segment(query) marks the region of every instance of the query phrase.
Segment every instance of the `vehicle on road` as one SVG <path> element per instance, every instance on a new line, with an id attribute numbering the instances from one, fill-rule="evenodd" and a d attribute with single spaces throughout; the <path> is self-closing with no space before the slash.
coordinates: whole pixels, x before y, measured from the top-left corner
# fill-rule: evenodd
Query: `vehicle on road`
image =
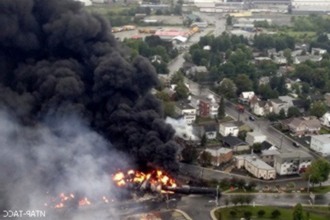
<path id="1" fill-rule="evenodd" d="M 292 143 L 294 147 L 299 148 L 300 147 L 298 143 L 294 142 Z"/>
<path id="2" fill-rule="evenodd" d="M 236 110 L 241 113 L 244 113 L 245 107 L 242 105 L 238 104 L 237 106 L 236 104 Z"/>
<path id="3" fill-rule="evenodd" d="M 253 116 L 249 116 L 249 120 L 251 121 L 255 121 L 255 118 Z"/>

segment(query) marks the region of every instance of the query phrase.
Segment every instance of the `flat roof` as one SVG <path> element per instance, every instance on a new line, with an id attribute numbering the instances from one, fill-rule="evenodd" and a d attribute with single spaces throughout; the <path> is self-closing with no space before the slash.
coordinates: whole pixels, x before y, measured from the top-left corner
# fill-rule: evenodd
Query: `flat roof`
<path id="1" fill-rule="evenodd" d="M 328 143 L 330 143 L 330 134 L 325 134 L 321 135 L 314 135 L 313 134 L 312 139 L 315 139 L 323 143 L 323 144 Z"/>
<path id="2" fill-rule="evenodd" d="M 245 155 L 243 156 L 245 160 L 254 166 L 260 169 L 269 170 L 275 170 L 275 168 L 274 168 L 263 161 L 254 155 Z"/>

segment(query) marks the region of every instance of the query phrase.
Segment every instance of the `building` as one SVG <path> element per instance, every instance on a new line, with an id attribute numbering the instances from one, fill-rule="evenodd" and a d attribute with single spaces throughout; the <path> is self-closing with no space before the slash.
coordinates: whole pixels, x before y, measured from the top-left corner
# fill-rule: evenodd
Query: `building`
<path id="1" fill-rule="evenodd" d="M 236 167 L 240 169 L 240 168 L 244 168 L 251 174 L 257 178 L 267 180 L 274 180 L 276 177 L 276 173 L 275 169 L 263 161 L 258 158 L 254 155 L 238 155 L 240 156 L 235 156 L 236 162 Z"/>
<path id="2" fill-rule="evenodd" d="M 330 11 L 330 1 L 328 0 L 292 0 L 291 6 L 293 14 L 294 13 L 309 13 L 313 12 L 315 13 L 317 12 L 322 13 Z"/>
<path id="3" fill-rule="evenodd" d="M 254 91 L 245 91 L 247 92 L 242 92 L 239 97 L 239 101 L 238 99 L 239 102 L 244 104 L 248 104 L 250 101 L 255 95 Z"/>
<path id="4" fill-rule="evenodd" d="M 154 35 L 159 36 L 162 40 L 166 40 L 170 41 L 174 38 L 180 36 L 185 37 L 189 37 L 189 35 L 188 31 L 172 29 L 164 30 L 165 29 L 160 29 L 156 31 Z"/>
<path id="5" fill-rule="evenodd" d="M 242 122 L 232 121 L 228 122 L 224 122 L 219 124 L 219 133 L 224 137 L 229 135 L 238 137 L 239 129 L 243 124 Z"/>
<path id="6" fill-rule="evenodd" d="M 246 136 L 246 142 L 250 145 L 252 145 L 256 143 L 261 143 L 265 141 L 266 141 L 267 137 L 259 132 L 255 131 L 251 132 L 248 132 Z"/>
<path id="7" fill-rule="evenodd" d="M 92 1 L 90 0 L 73 0 L 79 2 L 83 5 L 85 6 L 89 6 L 92 5 Z"/>
<path id="8" fill-rule="evenodd" d="M 186 75 L 190 76 L 194 76 L 198 74 L 207 74 L 208 72 L 207 68 L 204 66 L 193 66 L 188 70 L 186 71 Z"/>
<path id="9" fill-rule="evenodd" d="M 328 127 L 330 127 L 330 112 L 326 112 L 320 119 L 322 125 Z"/>
<path id="10" fill-rule="evenodd" d="M 262 150 L 260 156 L 261 160 L 262 160 L 266 163 L 273 167 L 274 167 L 274 160 L 275 156 L 280 154 L 281 153 L 277 150 L 271 149 L 267 150 Z"/>
<path id="11" fill-rule="evenodd" d="M 234 136 L 227 136 L 222 138 L 222 142 L 223 146 L 229 148 L 233 150 L 233 152 L 239 152 L 246 151 L 250 150 L 249 144 L 245 142 L 238 138 Z"/>
<path id="12" fill-rule="evenodd" d="M 321 122 L 315 117 L 301 117 L 297 118 L 292 118 L 285 120 L 284 120 L 281 122 L 283 127 L 289 129 L 290 133 L 295 136 L 310 135 L 315 134 L 313 135 L 318 134 L 321 128 Z"/>
<path id="13" fill-rule="evenodd" d="M 212 155 L 211 164 L 214 166 L 218 166 L 224 163 L 226 163 L 232 160 L 233 156 L 233 152 L 231 149 L 225 148 L 207 148 L 204 150 Z"/>
<path id="14" fill-rule="evenodd" d="M 205 134 L 208 140 L 212 140 L 216 139 L 217 135 L 217 128 L 215 124 L 207 124 L 209 125 L 204 125 L 202 128 L 202 135 L 204 135 Z"/>
<path id="15" fill-rule="evenodd" d="M 311 165 L 312 160 L 312 156 L 308 154 L 301 151 L 297 152 L 289 152 L 279 154 L 274 156 L 274 165 L 276 172 L 280 175 L 290 175 L 297 174 L 305 172 L 306 168 Z"/>
<path id="16" fill-rule="evenodd" d="M 265 101 L 260 100 L 256 101 L 252 106 L 251 104 L 252 110 L 252 111 L 255 115 L 262 116 L 268 115 L 269 113 L 273 112 L 273 110 L 272 103 L 269 101 Z"/>
<path id="17" fill-rule="evenodd" d="M 175 108 L 175 112 L 183 118 L 186 123 L 186 124 L 191 125 L 196 119 L 196 109 L 192 107 L 192 106 L 185 102 L 181 102 L 176 102 Z"/>
<path id="18" fill-rule="evenodd" d="M 311 139 L 310 148 L 321 154 L 322 156 L 326 157 L 330 155 L 330 134 L 326 134 L 322 135 L 316 135 L 311 137 Z"/>
<path id="19" fill-rule="evenodd" d="M 213 95 L 209 95 L 208 97 L 203 96 L 199 96 L 191 95 L 190 98 L 190 104 L 197 109 L 197 115 L 201 116 L 202 117 L 209 117 L 214 118 L 217 116 L 218 112 L 219 104 L 219 100 L 215 99 Z"/>

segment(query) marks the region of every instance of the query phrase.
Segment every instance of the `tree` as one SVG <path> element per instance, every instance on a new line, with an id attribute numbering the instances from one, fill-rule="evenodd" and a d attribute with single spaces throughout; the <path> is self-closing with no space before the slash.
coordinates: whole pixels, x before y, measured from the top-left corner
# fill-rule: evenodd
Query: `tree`
<path id="1" fill-rule="evenodd" d="M 285 119 L 286 118 L 286 114 L 284 109 L 281 109 L 279 113 L 279 117 L 280 121 L 281 119 Z"/>
<path id="2" fill-rule="evenodd" d="M 297 117 L 301 115 L 301 113 L 297 107 L 293 106 L 291 107 L 289 107 L 287 117 L 289 118 L 293 117 Z"/>
<path id="3" fill-rule="evenodd" d="M 207 166 L 211 165 L 212 157 L 212 156 L 209 152 L 205 151 L 201 154 L 200 159 L 200 161 L 202 166 Z"/>
<path id="4" fill-rule="evenodd" d="M 330 164 L 326 159 L 322 158 L 319 159 L 315 160 L 311 163 L 311 164 L 307 169 L 304 176 L 305 180 L 310 180 L 310 182 L 314 185 L 315 183 L 319 183 L 321 186 L 321 183 L 328 180 L 328 177 L 330 173 Z"/>
<path id="5" fill-rule="evenodd" d="M 315 116 L 319 118 L 323 116 L 327 111 L 327 108 L 324 102 L 320 101 L 317 101 L 313 103 L 312 104 L 310 108 L 310 114 Z"/>
<path id="6" fill-rule="evenodd" d="M 184 77 L 182 72 L 179 71 L 177 72 L 173 75 L 171 79 L 171 83 L 176 84 L 180 82 L 184 82 Z"/>
<path id="7" fill-rule="evenodd" d="M 207 137 L 205 133 L 204 133 L 201 139 L 201 145 L 202 147 L 206 146 L 207 142 Z"/>
<path id="8" fill-rule="evenodd" d="M 287 63 L 290 64 L 294 63 L 293 62 L 291 51 L 291 50 L 287 48 L 287 50 L 286 48 L 283 52 L 284 57 L 287 59 Z"/>
<path id="9" fill-rule="evenodd" d="M 239 94 L 244 91 L 248 91 L 252 90 L 252 82 L 246 74 L 239 74 L 235 79 L 234 81 L 237 88 L 237 94 Z"/>
<path id="10" fill-rule="evenodd" d="M 217 91 L 219 95 L 222 95 L 228 98 L 232 98 L 236 97 L 236 87 L 235 83 L 231 80 L 227 78 L 225 78 L 219 83 L 221 84 L 217 87 Z"/>
<path id="11" fill-rule="evenodd" d="M 182 150 L 181 154 L 184 162 L 186 163 L 190 163 L 197 159 L 198 153 L 195 147 L 191 146 L 187 146 Z"/>
<path id="12" fill-rule="evenodd" d="M 259 210 L 257 213 L 258 217 L 261 218 L 265 215 L 265 211 L 263 210 Z"/>
<path id="13" fill-rule="evenodd" d="M 177 100 L 187 99 L 189 94 L 189 90 L 186 85 L 182 82 L 178 82 L 175 88 L 175 93 L 176 91 L 175 95 Z"/>
<path id="14" fill-rule="evenodd" d="M 232 210 L 231 209 L 230 214 L 233 218 L 236 217 L 237 214 L 236 211 Z"/>
<path id="15" fill-rule="evenodd" d="M 252 215 L 252 212 L 250 211 L 245 211 L 244 213 L 244 217 L 246 220 L 250 220 Z"/>
<path id="16" fill-rule="evenodd" d="M 303 208 L 301 204 L 299 202 L 297 205 L 296 203 L 296 207 L 295 205 L 292 215 L 293 213 L 293 220 L 301 220 L 305 219 L 303 217 Z"/>
<path id="17" fill-rule="evenodd" d="M 173 102 L 167 101 L 169 102 L 163 101 L 164 113 L 165 119 L 168 115 L 170 117 L 174 117 L 175 115 L 175 106 Z"/>
<path id="18" fill-rule="evenodd" d="M 226 22 L 227 26 L 231 26 L 233 22 L 233 17 L 229 15 L 228 17 L 227 15 Z"/>
<path id="19" fill-rule="evenodd" d="M 273 219 L 274 218 L 278 218 L 281 214 L 281 213 L 278 209 L 274 209 L 276 210 L 272 211 L 271 215 Z"/>
<path id="20" fill-rule="evenodd" d="M 254 143 L 252 146 L 252 148 L 254 153 L 261 153 L 262 147 L 261 143 L 257 142 L 259 143 Z"/>
<path id="21" fill-rule="evenodd" d="M 225 116 L 225 102 L 223 97 L 222 96 L 219 104 L 218 113 L 217 117 L 218 115 L 218 119 L 223 119 Z"/>

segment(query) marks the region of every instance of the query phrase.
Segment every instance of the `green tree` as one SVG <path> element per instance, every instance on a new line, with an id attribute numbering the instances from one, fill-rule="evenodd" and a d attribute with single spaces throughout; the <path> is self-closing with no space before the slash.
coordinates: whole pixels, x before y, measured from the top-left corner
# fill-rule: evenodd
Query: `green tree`
<path id="1" fill-rule="evenodd" d="M 276 210 L 272 211 L 271 215 L 273 219 L 274 218 L 278 218 L 281 214 L 281 213 L 278 209 L 274 209 Z"/>
<path id="2" fill-rule="evenodd" d="M 163 91 L 158 91 L 155 96 L 159 99 L 163 101 L 170 101 L 170 98 L 169 94 Z"/>
<path id="3" fill-rule="evenodd" d="M 189 95 L 189 90 L 183 82 L 178 82 L 175 88 L 175 94 L 176 100 L 178 100 L 187 99 Z"/>
<path id="4" fill-rule="evenodd" d="M 250 220 L 252 215 L 252 212 L 250 211 L 245 211 L 244 213 L 244 217 L 246 220 Z"/>
<path id="5" fill-rule="evenodd" d="M 252 82 L 246 74 L 239 74 L 235 79 L 234 81 L 237 88 L 237 94 L 239 94 L 244 91 L 251 91 L 252 89 L 252 84 L 253 86 Z"/>
<path id="6" fill-rule="evenodd" d="M 301 204 L 299 203 L 297 204 L 296 204 L 293 210 L 292 216 L 293 214 L 293 220 L 302 220 L 304 219 L 303 214 L 303 208 Z"/>
<path id="7" fill-rule="evenodd" d="M 261 218 L 267 213 L 263 210 L 259 210 L 257 213 L 258 217 Z"/>
<path id="8" fill-rule="evenodd" d="M 293 106 L 291 107 L 289 107 L 287 117 L 289 118 L 293 117 L 297 117 L 301 116 L 301 113 L 297 107 Z"/>
<path id="9" fill-rule="evenodd" d="M 176 84 L 180 82 L 184 83 L 182 82 L 184 82 L 184 77 L 182 72 L 180 71 L 178 71 L 174 74 L 173 75 L 171 79 L 171 83 Z"/>
<path id="10" fill-rule="evenodd" d="M 281 119 L 285 119 L 286 118 L 286 114 L 284 109 L 281 109 L 279 113 L 279 117 L 280 121 Z"/>
<path id="11" fill-rule="evenodd" d="M 201 154 L 200 158 L 200 162 L 202 166 L 207 166 L 211 165 L 212 157 L 212 156 L 209 152 L 205 151 Z"/>
<path id="12" fill-rule="evenodd" d="M 218 115 L 218 119 L 223 119 L 225 116 L 225 102 L 223 97 L 222 96 L 219 104 L 218 113 L 217 117 Z"/>
<path id="13" fill-rule="evenodd" d="M 175 115 L 175 104 L 173 102 L 167 101 L 163 101 L 164 113 L 165 119 L 168 115 L 170 117 L 174 117 Z"/>
<path id="14" fill-rule="evenodd" d="M 293 62 L 292 53 L 291 55 L 291 50 L 288 48 L 283 51 L 283 56 L 287 59 L 287 63 L 290 64 L 294 63 Z"/>
<path id="15" fill-rule="evenodd" d="M 258 142 L 259 143 L 255 143 L 250 147 L 252 148 L 254 153 L 261 153 L 262 148 L 262 144 Z"/>
<path id="16" fill-rule="evenodd" d="M 195 147 L 191 146 L 187 146 L 182 150 L 181 154 L 184 162 L 187 163 L 191 163 L 197 159 L 198 153 Z"/>
<path id="17" fill-rule="evenodd" d="M 330 164 L 326 159 L 322 158 L 315 160 L 311 163 L 311 164 L 307 169 L 304 176 L 305 179 L 310 181 L 313 185 L 316 183 L 322 184 L 322 182 L 327 181 L 330 173 Z"/>
<path id="18" fill-rule="evenodd" d="M 207 137 L 205 133 L 204 133 L 201 139 L 201 145 L 202 147 L 206 146 L 207 142 Z"/>
<path id="19" fill-rule="evenodd" d="M 228 17 L 227 15 L 226 22 L 227 26 L 231 26 L 233 23 L 233 17 L 229 15 Z"/>
<path id="20" fill-rule="evenodd" d="M 320 101 L 317 101 L 313 103 L 312 104 L 310 108 L 310 114 L 319 118 L 323 116 L 327 111 L 327 108 L 324 102 Z"/>
<path id="21" fill-rule="evenodd" d="M 231 80 L 227 78 L 226 78 L 221 81 L 219 86 L 216 89 L 218 94 L 224 96 L 228 98 L 232 98 L 236 97 L 236 91 L 237 89 L 235 83 Z"/>

